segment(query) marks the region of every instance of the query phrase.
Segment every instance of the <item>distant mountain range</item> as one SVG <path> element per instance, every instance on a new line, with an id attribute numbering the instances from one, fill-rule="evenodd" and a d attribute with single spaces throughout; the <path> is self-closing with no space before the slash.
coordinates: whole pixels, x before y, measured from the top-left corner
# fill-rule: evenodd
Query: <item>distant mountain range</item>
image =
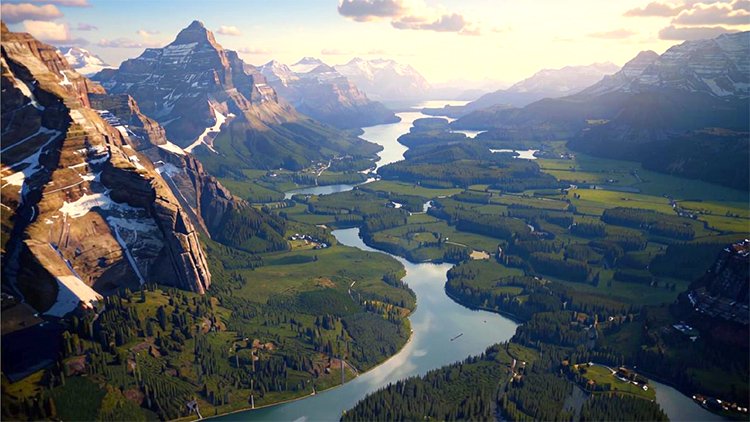
<path id="1" fill-rule="evenodd" d="M 70 66 L 79 73 L 85 76 L 90 76 L 106 68 L 111 68 L 111 66 L 104 62 L 101 58 L 85 49 L 78 47 L 59 47 L 60 52 L 67 61 Z"/>
<path id="2" fill-rule="evenodd" d="M 117 69 L 106 69 L 92 77 L 113 94 L 129 94 L 137 100 L 144 114 L 156 120 L 163 125 L 170 140 L 187 151 L 195 151 L 212 174 L 228 175 L 243 179 L 242 168 L 285 168 L 297 170 L 309 166 L 314 162 L 327 160 L 334 156 L 372 157 L 380 147 L 327 126 L 299 113 L 294 107 L 279 100 L 276 92 L 257 68 L 242 61 L 235 51 L 227 50 L 217 43 L 212 33 L 200 22 L 195 21 L 179 33 L 173 42 L 162 48 L 148 48 L 137 58 L 127 60 Z"/>
<path id="3" fill-rule="evenodd" d="M 607 62 L 580 66 L 568 66 L 558 69 L 544 69 L 506 89 L 502 89 L 484 95 L 464 106 L 448 106 L 438 109 L 425 109 L 426 114 L 445 115 L 453 117 L 459 117 L 474 111 L 494 106 L 521 107 L 544 98 L 557 98 L 574 94 L 601 80 L 604 76 L 613 74 L 619 70 L 618 66 L 612 63 Z"/>
<path id="4" fill-rule="evenodd" d="M 398 63 L 393 60 L 381 59 L 367 60 L 359 58 L 355 58 L 345 64 L 334 66 L 335 70 L 345 76 L 370 97 L 376 100 L 424 100 L 429 94 L 430 86 L 423 76 L 411 66 Z"/>
<path id="5" fill-rule="evenodd" d="M 715 39 L 690 41 L 674 46 L 661 55 L 650 51 L 640 53 L 620 70 L 576 94 L 556 99 L 547 98 L 520 108 L 492 107 L 471 112 L 451 124 L 456 129 L 489 130 L 479 138 L 490 139 L 570 139 L 569 146 L 577 150 L 600 156 L 642 161 L 648 168 L 748 189 L 748 132 L 750 128 L 750 32 L 721 35 Z M 696 171 L 696 160 L 702 161 L 702 171 Z"/>
<path id="6" fill-rule="evenodd" d="M 395 114 L 380 103 L 371 100 L 342 74 L 320 60 L 312 57 L 305 57 L 290 67 L 274 60 L 258 68 L 280 97 L 295 107 L 298 111 L 323 122 L 342 128 L 355 128 L 399 121 Z"/>

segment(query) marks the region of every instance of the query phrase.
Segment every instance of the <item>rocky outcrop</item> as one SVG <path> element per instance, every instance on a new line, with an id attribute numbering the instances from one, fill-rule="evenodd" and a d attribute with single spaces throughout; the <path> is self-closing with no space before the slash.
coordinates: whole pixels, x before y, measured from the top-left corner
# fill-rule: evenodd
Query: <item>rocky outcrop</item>
<path id="1" fill-rule="evenodd" d="M 54 48 L 37 41 L 28 34 L 10 33 L 3 24 L 2 45 L 2 143 L 3 265 L 3 286 L 17 294 L 41 312 L 59 317 L 76 308 L 80 301 L 85 306 L 116 289 L 153 281 L 203 293 L 210 285 L 210 273 L 196 232 L 182 207 L 148 157 L 137 150 L 138 145 L 131 145 L 126 132 L 112 126 L 91 107 L 93 99 L 104 94 L 103 88 L 75 72 Z M 161 128 L 146 121 L 141 127 L 144 134 L 158 144 Z M 119 107 L 128 108 L 128 98 Z"/>

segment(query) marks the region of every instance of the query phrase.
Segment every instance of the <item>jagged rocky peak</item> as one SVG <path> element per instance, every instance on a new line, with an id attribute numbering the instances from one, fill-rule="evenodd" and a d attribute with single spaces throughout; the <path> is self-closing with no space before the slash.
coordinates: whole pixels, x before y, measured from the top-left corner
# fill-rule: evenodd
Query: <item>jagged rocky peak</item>
<path id="1" fill-rule="evenodd" d="M 191 24 L 179 32 L 173 44 L 182 44 L 195 43 L 208 42 L 212 44 L 216 43 L 215 39 L 212 32 L 208 30 L 202 22 L 198 20 L 194 20 Z"/>
<path id="2" fill-rule="evenodd" d="M 3 277 L 20 297 L 40 312 L 59 317 L 77 308 L 80 303 L 89 306 L 103 295 L 122 287 L 136 287 L 145 282 L 168 284 L 202 293 L 210 286 L 210 272 L 196 233 L 185 212 L 149 158 L 135 150 L 125 126 L 115 127 L 90 106 L 106 93 L 102 88 L 74 71 L 53 47 L 39 42 L 29 35 L 9 32 L 3 25 L 2 50 L 2 202 L 7 218 L 3 218 Z M 132 99 L 120 99 L 120 107 L 127 108 Z M 153 130 L 154 138 L 158 138 L 158 130 Z"/>
<path id="3" fill-rule="evenodd" d="M 642 52 L 626 64 L 621 71 L 582 92 L 585 97 L 616 91 L 627 92 L 640 92 L 667 89 L 686 92 L 707 94 L 716 97 L 734 97 L 745 98 L 750 95 L 750 31 L 731 34 L 725 34 L 713 39 L 687 41 L 672 47 L 661 55 L 651 51 Z"/>
<path id="4" fill-rule="evenodd" d="M 659 54 L 651 50 L 646 50 L 639 53 L 632 59 L 625 64 L 622 69 L 623 74 L 630 77 L 635 77 L 639 75 L 649 66 L 659 59 Z"/>
<path id="5" fill-rule="evenodd" d="M 216 41 L 212 33 L 200 21 L 194 21 L 181 31 L 173 42 L 162 48 L 148 48 L 139 57 L 127 60 L 117 70 L 105 70 L 94 76 L 110 93 L 117 94 L 128 93 L 137 100 L 143 112 L 163 125 L 170 140 L 180 146 L 186 148 L 195 144 L 211 144 L 203 141 L 207 132 L 212 132 L 233 116 L 245 117 L 254 127 L 261 127 L 267 122 L 282 122 L 297 118 L 291 112 L 279 104 L 275 92 L 266 84 L 266 80 L 255 67 L 246 63 L 233 51 L 224 49 Z"/>

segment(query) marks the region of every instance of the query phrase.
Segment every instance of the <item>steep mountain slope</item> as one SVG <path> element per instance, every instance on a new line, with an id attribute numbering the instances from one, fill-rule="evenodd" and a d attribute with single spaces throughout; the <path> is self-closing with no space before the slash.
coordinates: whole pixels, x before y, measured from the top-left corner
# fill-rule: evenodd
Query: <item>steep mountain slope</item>
<path id="1" fill-rule="evenodd" d="M 102 71 L 94 77 L 112 94 L 128 94 L 137 100 L 144 114 L 164 125 L 168 138 L 177 145 L 207 158 L 204 163 L 213 174 L 227 174 L 251 167 L 270 168 L 284 167 L 295 169 L 305 167 L 312 162 L 325 160 L 333 156 L 351 154 L 371 156 L 379 147 L 322 125 L 298 113 L 294 108 L 279 101 L 275 92 L 256 68 L 243 62 L 234 51 L 223 49 L 202 23 L 195 21 L 179 33 L 173 42 L 163 48 L 149 48 L 138 58 L 126 60 L 119 69 Z"/>
<path id="2" fill-rule="evenodd" d="M 316 119 L 340 128 L 354 128 L 395 122 L 399 119 L 382 104 L 372 101 L 345 77 L 335 70 L 318 59 L 306 57 L 290 67 L 275 61 L 269 62 L 259 68 L 260 72 L 265 76 L 268 82 L 283 99 L 293 105 L 298 111 Z"/>
<path id="3" fill-rule="evenodd" d="M 164 179 L 195 226 L 212 239 L 228 246 L 255 253 L 282 250 L 287 248 L 287 243 L 283 237 L 285 221 L 257 210 L 240 198 L 233 195 L 214 177 L 205 172 L 201 163 L 193 156 L 167 140 L 163 128 L 142 113 L 134 99 L 127 94 L 111 95 L 93 94 L 89 96 L 93 108 L 97 109 L 105 120 L 124 134 L 135 150 L 145 155 L 155 164 L 155 169 Z"/>
<path id="4" fill-rule="evenodd" d="M 568 66 L 558 69 L 544 69 L 506 89 L 502 89 L 491 93 L 486 94 L 464 106 L 447 106 L 441 109 L 433 110 L 427 110 L 428 113 L 459 117 L 473 111 L 495 106 L 522 107 L 544 98 L 558 98 L 574 94 L 598 82 L 603 78 L 618 71 L 619 67 L 609 62 L 580 66 Z"/>
<path id="5" fill-rule="evenodd" d="M 24 33 L 11 33 L 2 25 L 2 120 L 3 290 L 15 293 L 40 312 L 59 317 L 77 308 L 82 301 L 88 307 L 115 288 L 136 287 L 146 282 L 159 282 L 202 293 L 210 286 L 211 276 L 197 234 L 184 210 L 150 160 L 135 150 L 123 128 L 112 127 L 92 108 L 89 96 L 103 95 L 104 90 L 70 68 L 64 58 L 53 48 Z"/>
<path id="6" fill-rule="evenodd" d="M 106 68 L 111 68 L 102 59 L 85 49 L 77 47 L 60 47 L 60 52 L 65 58 L 70 66 L 79 73 L 85 76 L 90 76 Z"/>
<path id="7" fill-rule="evenodd" d="M 383 59 L 367 60 L 355 58 L 345 64 L 334 66 L 335 70 L 346 77 L 373 99 L 380 100 L 420 100 L 425 98 L 430 88 L 424 77 L 411 66 L 400 64 L 392 60 Z"/>
<path id="8" fill-rule="evenodd" d="M 621 71 L 574 95 L 557 99 L 544 99 L 522 108 L 504 109 L 496 107 L 473 112 L 452 123 L 452 127 L 466 129 L 489 129 L 480 139 L 570 139 L 569 148 L 600 156 L 649 162 L 653 168 L 672 173 L 727 184 L 746 189 L 747 183 L 738 181 L 736 177 L 726 177 L 726 172 L 714 167 L 736 162 L 736 155 L 748 150 L 748 132 L 750 128 L 750 32 L 723 35 L 711 40 L 689 41 L 673 47 L 660 56 L 652 52 L 642 52 L 623 67 Z M 686 163 L 710 151 L 715 160 L 699 172 Z M 747 159 L 735 169 L 741 180 L 747 180 L 748 166 Z"/>

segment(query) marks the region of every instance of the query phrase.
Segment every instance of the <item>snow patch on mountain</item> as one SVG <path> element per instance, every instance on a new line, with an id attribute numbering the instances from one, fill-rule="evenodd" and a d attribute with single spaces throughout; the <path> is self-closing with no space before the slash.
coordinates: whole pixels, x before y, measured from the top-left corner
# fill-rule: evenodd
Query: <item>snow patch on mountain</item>
<path id="1" fill-rule="evenodd" d="M 216 136 L 220 130 L 220 128 L 226 121 L 228 116 L 226 116 L 219 112 L 214 106 L 209 104 L 214 114 L 215 120 L 215 124 L 206 128 L 200 136 L 190 145 L 183 150 L 186 152 L 192 152 L 194 148 L 202 144 L 206 146 L 210 150 L 215 153 L 219 153 L 212 146 L 212 138 L 209 138 L 210 135 Z"/>

